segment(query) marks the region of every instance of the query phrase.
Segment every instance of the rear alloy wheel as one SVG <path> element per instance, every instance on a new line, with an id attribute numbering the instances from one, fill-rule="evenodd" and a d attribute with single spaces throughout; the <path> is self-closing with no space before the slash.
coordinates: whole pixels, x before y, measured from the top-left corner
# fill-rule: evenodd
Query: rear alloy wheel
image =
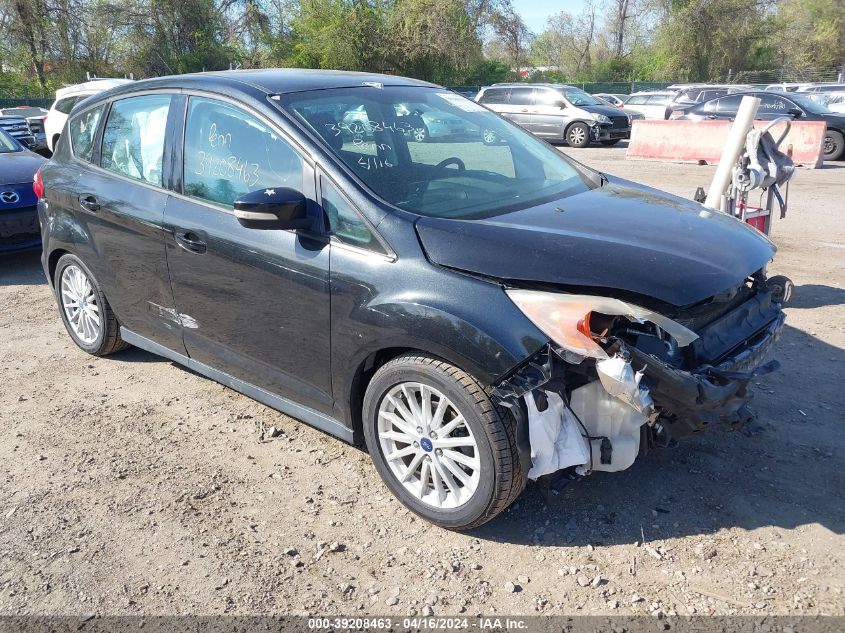
<path id="1" fill-rule="evenodd" d="M 92 355 L 101 356 L 125 349 L 129 345 L 120 338 L 119 325 L 105 297 L 87 267 L 75 255 L 67 254 L 59 259 L 55 272 L 54 281 L 55 292 L 64 324 L 71 337 L 78 347 Z"/>
<path id="2" fill-rule="evenodd" d="M 845 152 L 845 141 L 841 132 L 834 130 L 827 130 L 825 136 L 823 143 L 823 158 L 830 161 L 841 160 Z"/>
<path id="3" fill-rule="evenodd" d="M 566 141 L 571 147 L 580 148 L 588 147 L 590 141 L 589 134 L 589 129 L 587 125 L 580 122 L 576 122 L 569 126 L 566 133 Z"/>
<path id="4" fill-rule="evenodd" d="M 407 354 L 388 362 L 376 372 L 369 384 L 364 401 L 363 413 L 365 439 L 376 469 L 392 493 L 410 509 L 430 522 L 451 529 L 469 529 L 487 522 L 510 505 L 524 488 L 525 480 L 516 445 L 514 420 L 510 413 L 495 407 L 482 387 L 468 374 L 443 360 L 419 354 Z"/>

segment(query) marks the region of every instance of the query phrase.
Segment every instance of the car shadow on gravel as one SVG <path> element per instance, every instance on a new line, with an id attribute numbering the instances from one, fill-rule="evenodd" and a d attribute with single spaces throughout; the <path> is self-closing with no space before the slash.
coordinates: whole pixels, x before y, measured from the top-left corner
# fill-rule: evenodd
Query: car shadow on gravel
<path id="1" fill-rule="evenodd" d="M 40 249 L 21 252 L 0 253 L 0 285 L 10 286 L 15 285 L 35 285 L 48 282 L 40 263 L 41 253 Z"/>
<path id="2" fill-rule="evenodd" d="M 792 299 L 789 300 L 787 308 L 810 309 L 827 306 L 832 306 L 845 305 L 845 289 L 817 284 L 805 284 L 795 288 Z"/>
<path id="3" fill-rule="evenodd" d="M 616 473 L 597 473 L 554 490 L 531 482 L 519 500 L 506 513 L 471 533 L 475 537 L 492 541 L 541 546 L 570 546 L 628 544 L 695 535 L 706 535 L 734 527 L 749 530 L 769 526 L 789 529 L 816 523 L 839 535 L 845 533 L 845 503 L 840 491 L 845 490 L 845 416 L 845 397 L 835 376 L 845 373 L 845 351 L 797 329 L 786 325 L 775 356 L 783 363 L 780 370 L 755 382 L 755 406 L 762 431 L 749 437 L 736 430 L 717 428 L 680 441 L 675 449 L 654 449 L 627 470 Z M 819 294 L 828 298 L 842 296 Z"/>

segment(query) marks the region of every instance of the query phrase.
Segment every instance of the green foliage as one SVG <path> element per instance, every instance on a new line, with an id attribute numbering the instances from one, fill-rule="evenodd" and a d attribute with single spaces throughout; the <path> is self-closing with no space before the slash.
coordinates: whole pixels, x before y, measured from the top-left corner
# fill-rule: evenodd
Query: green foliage
<path id="1" fill-rule="evenodd" d="M 465 78 L 463 83 L 470 85 L 488 85 L 494 83 L 513 81 L 517 79 L 518 75 L 512 71 L 510 66 L 503 61 L 502 60 L 484 60 L 480 62 L 473 68 Z"/>
<path id="2" fill-rule="evenodd" d="M 578 83 L 600 82 L 725 80 L 768 69 L 845 68 L 845 13 L 842 0 L 585 0 L 578 15 L 563 11 L 550 16 L 545 31 L 532 35 L 508 0 L 0 0 L 0 65 L 0 96 L 49 96 L 62 84 L 84 81 L 87 72 L 113 77 L 132 73 L 137 77 L 242 67 L 290 66 L 397 73 L 438 83 L 479 85 L 520 79 L 513 69 L 527 64 L 548 69 L 532 76 L 532 80 Z"/>

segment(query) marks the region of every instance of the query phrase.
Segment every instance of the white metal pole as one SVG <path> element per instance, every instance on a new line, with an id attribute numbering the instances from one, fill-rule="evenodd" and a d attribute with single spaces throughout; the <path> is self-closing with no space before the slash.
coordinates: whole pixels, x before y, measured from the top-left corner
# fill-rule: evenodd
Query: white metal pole
<path id="1" fill-rule="evenodd" d="M 747 134 L 751 128 L 760 104 L 760 98 L 745 95 L 742 100 L 722 153 L 719 163 L 704 204 L 712 209 L 721 210 L 721 197 L 727 189 L 731 181 L 732 170 L 745 145 Z"/>

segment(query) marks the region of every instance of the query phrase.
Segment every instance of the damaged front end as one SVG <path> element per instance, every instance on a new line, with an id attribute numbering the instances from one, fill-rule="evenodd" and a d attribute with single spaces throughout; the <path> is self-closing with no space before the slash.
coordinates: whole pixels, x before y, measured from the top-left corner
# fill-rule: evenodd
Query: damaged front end
<path id="1" fill-rule="evenodd" d="M 534 478 L 569 468 L 581 474 L 597 470 L 616 471 L 628 468 L 640 453 L 652 446 L 667 444 L 718 423 L 741 425 L 754 417 L 748 406 L 751 380 L 778 368 L 777 361 L 765 361 L 784 325 L 784 315 L 761 270 L 737 287 L 686 308 L 658 305 L 644 307 L 619 299 L 522 288 L 507 289 L 512 300 L 551 340 L 548 346 L 524 362 L 492 390 L 501 404 L 527 412 L 532 465 L 529 477 Z"/>

